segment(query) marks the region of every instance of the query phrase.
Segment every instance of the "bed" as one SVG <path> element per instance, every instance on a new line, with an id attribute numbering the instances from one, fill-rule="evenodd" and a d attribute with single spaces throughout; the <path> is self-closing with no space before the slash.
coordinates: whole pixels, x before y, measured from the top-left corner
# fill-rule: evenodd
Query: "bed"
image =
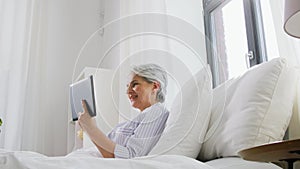
<path id="1" fill-rule="evenodd" d="M 48 157 L 38 153 L 32 152 L 13 152 L 2 150 L 0 150 L 0 168 L 3 169 L 53 169 L 73 169 L 77 168 L 84 169 L 97 169 L 101 168 L 108 169 L 114 169 L 118 168 L 129 169 L 139 168 L 148 169 L 159 169 L 163 168 L 168 169 L 180 169 L 184 168 L 197 169 L 212 169 L 209 165 L 187 157 L 175 155 L 167 155 L 155 156 L 143 157 L 131 159 L 108 159 L 100 158 L 87 154 L 78 156 Z"/>
<path id="2" fill-rule="evenodd" d="M 238 156 L 238 152 L 243 149 L 262 144 L 282 140 L 290 123 L 293 113 L 299 114 L 297 107 L 299 100 L 296 96 L 299 78 L 299 70 L 289 67 L 285 59 L 279 58 L 266 63 L 261 64 L 252 68 L 239 77 L 227 81 L 223 84 L 212 90 L 211 75 L 209 66 L 204 67 L 182 86 L 181 91 L 176 96 L 170 110 L 170 115 L 167 121 L 166 127 L 160 139 L 148 156 L 129 159 L 106 159 L 100 158 L 95 155 L 96 150 L 90 147 L 89 141 L 84 135 L 84 148 L 76 150 L 77 153 L 59 157 L 48 157 L 38 153 L 32 152 L 18 152 L 14 151 L 0 150 L 0 168 L 7 169 L 44 168 L 42 169 L 71 168 L 146 168 L 157 169 L 163 168 L 218 169 L 279 169 L 280 167 L 271 163 L 264 163 L 247 161 Z M 299 124 L 297 124 L 295 129 L 299 130 Z"/>

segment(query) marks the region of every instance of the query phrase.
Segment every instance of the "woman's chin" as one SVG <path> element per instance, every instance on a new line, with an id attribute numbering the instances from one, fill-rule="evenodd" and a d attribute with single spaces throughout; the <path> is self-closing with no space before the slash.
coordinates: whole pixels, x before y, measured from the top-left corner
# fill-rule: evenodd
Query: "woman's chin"
<path id="1" fill-rule="evenodd" d="M 138 105 L 133 101 L 131 101 L 131 106 L 135 108 L 137 108 Z"/>
<path id="2" fill-rule="evenodd" d="M 140 105 L 136 104 L 135 102 L 131 102 L 131 105 L 133 108 L 141 110 Z"/>

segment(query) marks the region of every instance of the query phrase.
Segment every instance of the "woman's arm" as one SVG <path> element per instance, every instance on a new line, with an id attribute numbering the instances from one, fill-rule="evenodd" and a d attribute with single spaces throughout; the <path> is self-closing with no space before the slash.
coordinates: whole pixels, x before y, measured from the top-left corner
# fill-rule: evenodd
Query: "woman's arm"
<path id="1" fill-rule="evenodd" d="M 88 134 L 90 138 L 104 158 L 114 158 L 114 155 L 115 143 L 108 138 L 102 131 L 97 128 L 96 128 L 93 130 L 86 131 Z"/>
<path id="2" fill-rule="evenodd" d="M 82 104 L 84 112 L 80 114 L 78 119 L 79 125 L 84 129 L 82 130 L 86 131 L 90 138 L 96 146 L 97 148 L 101 153 L 103 157 L 108 158 L 114 158 L 114 155 L 115 143 L 108 138 L 101 130 L 97 127 L 95 119 L 92 119 L 88 112 L 85 101 L 82 101 Z"/>
<path id="3" fill-rule="evenodd" d="M 115 158 L 114 153 L 109 152 L 99 146 L 94 142 L 93 142 L 97 148 L 100 153 L 101 153 L 104 158 Z"/>

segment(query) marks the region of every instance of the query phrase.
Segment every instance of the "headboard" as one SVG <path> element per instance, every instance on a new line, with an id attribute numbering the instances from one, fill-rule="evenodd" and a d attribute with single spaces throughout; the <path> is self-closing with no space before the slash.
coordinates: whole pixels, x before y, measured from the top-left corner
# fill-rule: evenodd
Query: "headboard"
<path id="1" fill-rule="evenodd" d="M 106 134 L 110 131 L 112 127 L 116 125 L 119 121 L 119 113 L 117 109 L 118 105 L 118 86 L 113 85 L 112 83 L 118 83 L 116 80 L 119 78 L 114 78 L 114 71 L 106 69 L 101 69 L 86 67 L 80 74 L 75 81 L 82 79 L 91 75 L 95 76 L 94 77 L 95 94 L 96 106 L 96 113 L 97 111 L 96 119 L 98 127 Z M 77 136 L 77 134 L 80 128 L 77 124 L 71 121 L 69 124 L 68 137 L 68 150 L 71 151 L 79 148 L 92 146 L 94 144 L 90 141 L 89 137 L 83 134 L 83 140 Z M 70 107 L 69 109 L 69 119 L 71 119 Z"/>

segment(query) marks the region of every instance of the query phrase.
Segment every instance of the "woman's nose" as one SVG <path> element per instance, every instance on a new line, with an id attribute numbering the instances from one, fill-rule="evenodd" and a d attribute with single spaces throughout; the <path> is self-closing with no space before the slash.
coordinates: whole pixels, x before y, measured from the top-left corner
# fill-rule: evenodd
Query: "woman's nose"
<path id="1" fill-rule="evenodd" d="M 127 89 L 126 93 L 129 94 L 133 91 L 131 86 L 128 86 Z"/>

